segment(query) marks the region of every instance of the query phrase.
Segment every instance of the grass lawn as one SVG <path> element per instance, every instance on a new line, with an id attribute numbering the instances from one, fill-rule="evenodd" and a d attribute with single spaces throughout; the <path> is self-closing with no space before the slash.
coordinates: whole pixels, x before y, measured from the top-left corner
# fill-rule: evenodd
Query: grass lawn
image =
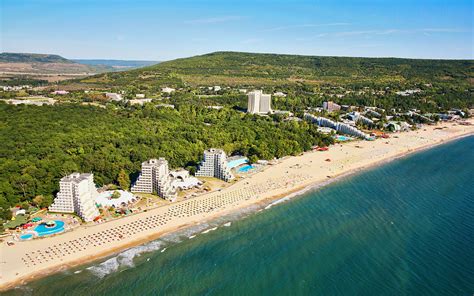
<path id="1" fill-rule="evenodd" d="M 28 219 L 28 216 L 26 215 L 19 215 L 15 217 L 15 220 L 10 220 L 3 226 L 6 228 L 13 229 L 17 227 L 27 223 Z"/>

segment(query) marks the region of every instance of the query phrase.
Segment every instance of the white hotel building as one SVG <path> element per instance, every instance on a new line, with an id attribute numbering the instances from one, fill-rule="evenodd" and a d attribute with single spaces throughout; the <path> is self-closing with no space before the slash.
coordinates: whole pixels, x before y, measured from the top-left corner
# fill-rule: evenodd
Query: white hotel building
<path id="1" fill-rule="evenodd" d="M 255 90 L 253 91 L 248 93 L 248 106 L 247 113 L 256 114 L 266 114 L 272 111 L 271 106 L 271 95 L 269 94 L 263 94 L 262 90 Z"/>
<path id="2" fill-rule="evenodd" d="M 195 175 L 197 176 L 210 177 L 214 177 L 223 180 L 227 182 L 235 178 L 234 177 L 230 169 L 227 165 L 227 160 L 226 153 L 221 149 L 217 149 L 211 148 L 211 149 L 204 151 L 204 159 Z"/>
<path id="3" fill-rule="evenodd" d="M 327 118 L 322 117 L 318 117 L 308 113 L 304 114 L 305 119 L 306 119 L 316 124 L 321 127 L 328 127 L 333 129 L 343 134 L 344 134 L 364 139 L 370 139 L 370 136 L 361 131 L 355 127 L 349 125 L 344 123 L 339 122 L 335 122 Z"/>
<path id="4" fill-rule="evenodd" d="M 177 198 L 177 193 L 171 185 L 172 179 L 169 174 L 169 169 L 167 160 L 163 158 L 157 159 L 151 159 L 142 163 L 142 170 L 138 178 L 131 188 L 131 192 L 146 193 L 155 193 L 161 197 L 167 200 L 173 201 Z"/>
<path id="5" fill-rule="evenodd" d="M 54 212 L 71 213 L 75 213 L 81 217 L 84 221 L 89 222 L 93 220 L 100 215 L 98 210 L 95 204 L 95 200 L 98 194 L 93 179 L 93 174 L 85 173 L 86 174 L 73 173 L 60 179 L 60 190 L 54 200 L 53 204 L 49 207 L 49 211 Z"/>

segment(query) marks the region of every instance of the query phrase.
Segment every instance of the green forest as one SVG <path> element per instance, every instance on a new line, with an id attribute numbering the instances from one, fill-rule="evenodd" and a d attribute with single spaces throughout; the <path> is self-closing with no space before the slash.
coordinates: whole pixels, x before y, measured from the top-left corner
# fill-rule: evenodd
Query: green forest
<path id="1" fill-rule="evenodd" d="M 211 147 L 223 148 L 228 154 L 243 154 L 252 159 L 270 159 L 287 155 L 295 155 L 309 149 L 314 145 L 327 145 L 333 143 L 333 138 L 317 133 L 315 128 L 306 122 L 285 122 L 272 117 L 265 117 L 250 115 L 228 108 L 216 110 L 194 105 L 180 105 L 176 109 L 158 108 L 151 104 L 141 108 L 126 108 L 121 106 L 105 109 L 96 107 L 65 104 L 54 106 L 12 106 L 1 103 L 0 108 L 0 116 L 3 120 L 0 124 L 0 154 L 2 158 L 0 165 L 0 207 L 5 208 L 23 201 L 30 201 L 39 195 L 52 197 L 58 189 L 58 179 L 74 171 L 94 172 L 97 185 L 118 183 L 119 172 L 123 169 L 134 179 L 140 169 L 140 163 L 150 158 L 165 157 L 169 161 L 171 167 L 186 167 L 192 171 L 200 161 L 204 150 Z"/>

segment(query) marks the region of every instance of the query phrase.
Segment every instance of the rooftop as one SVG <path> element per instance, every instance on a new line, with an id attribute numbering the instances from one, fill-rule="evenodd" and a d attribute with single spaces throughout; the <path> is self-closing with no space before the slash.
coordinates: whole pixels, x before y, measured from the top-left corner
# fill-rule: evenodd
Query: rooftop
<path id="1" fill-rule="evenodd" d="M 61 179 L 60 181 L 63 182 L 73 182 L 78 183 L 89 178 L 89 177 L 93 175 L 94 174 L 88 173 L 80 173 L 76 172 L 62 178 Z"/>

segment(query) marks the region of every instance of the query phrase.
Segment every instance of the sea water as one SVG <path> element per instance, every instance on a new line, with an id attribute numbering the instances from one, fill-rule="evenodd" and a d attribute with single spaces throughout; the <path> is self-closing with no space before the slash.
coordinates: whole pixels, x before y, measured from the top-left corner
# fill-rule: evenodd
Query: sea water
<path id="1" fill-rule="evenodd" d="M 329 295 L 473 295 L 474 289 L 474 137 L 471 136 L 399 159 L 379 167 L 347 177 L 340 181 L 271 206 L 255 206 L 241 212 L 170 235 L 97 262 L 53 275 L 9 291 L 4 295 Z"/>

